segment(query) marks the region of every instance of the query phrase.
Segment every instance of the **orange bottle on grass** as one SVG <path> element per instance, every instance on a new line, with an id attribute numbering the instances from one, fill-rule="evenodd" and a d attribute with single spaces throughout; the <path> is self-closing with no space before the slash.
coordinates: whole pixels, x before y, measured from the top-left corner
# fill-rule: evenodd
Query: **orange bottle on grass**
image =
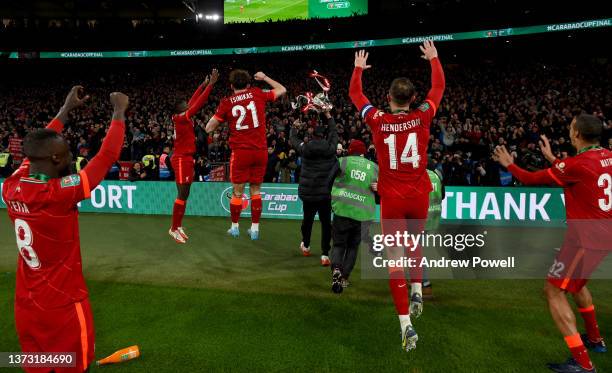
<path id="1" fill-rule="evenodd" d="M 103 359 L 96 362 L 98 366 L 110 364 L 119 363 L 138 358 L 140 355 L 139 347 L 136 345 L 122 349 Z"/>

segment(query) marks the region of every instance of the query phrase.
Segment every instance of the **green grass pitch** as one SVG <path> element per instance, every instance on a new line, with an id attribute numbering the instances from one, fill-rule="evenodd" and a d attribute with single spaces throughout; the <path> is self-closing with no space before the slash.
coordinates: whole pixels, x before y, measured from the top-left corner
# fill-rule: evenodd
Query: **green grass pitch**
<path id="1" fill-rule="evenodd" d="M 229 1 L 225 0 L 224 5 L 224 23 L 241 22 L 249 22 L 253 21 L 262 22 L 272 19 L 274 21 L 299 18 L 304 19 L 308 18 L 308 0 L 251 0 L 247 6 L 247 0 L 239 0 Z M 244 9 L 241 11 L 241 6 Z"/>
<path id="2" fill-rule="evenodd" d="M 188 245 L 178 246 L 166 235 L 170 217 L 82 214 L 80 221 L 85 274 L 88 282 L 96 327 L 96 358 L 102 358 L 121 348 L 136 344 L 141 348 L 142 358 L 124 364 L 91 369 L 95 372 L 194 372 L 198 371 L 299 372 L 546 372 L 545 362 L 565 360 L 569 354 L 548 313 L 541 291 L 544 281 L 475 280 L 434 282 L 435 300 L 425 304 L 425 313 L 414 322 L 420 338 L 417 349 L 410 353 L 401 351 L 399 325 L 385 280 L 360 280 L 359 271 L 355 272 L 352 286 L 339 296 L 330 292 L 329 270 L 318 265 L 318 256 L 303 258 L 299 252 L 299 221 L 266 220 L 262 222 L 262 240 L 252 243 L 246 236 L 247 221 L 242 222 L 243 236 L 236 241 L 226 236 L 228 219 L 186 217 L 186 227 L 191 238 Z M 0 212 L 0 351 L 20 351 L 13 320 L 14 275 L 17 256 L 13 230 L 4 210 Z M 591 288 L 596 301 L 603 336 L 612 336 L 612 281 L 593 281 Z M 612 355 L 591 355 L 600 372 L 612 372 Z M 319 245 L 312 245 L 316 255 Z"/>

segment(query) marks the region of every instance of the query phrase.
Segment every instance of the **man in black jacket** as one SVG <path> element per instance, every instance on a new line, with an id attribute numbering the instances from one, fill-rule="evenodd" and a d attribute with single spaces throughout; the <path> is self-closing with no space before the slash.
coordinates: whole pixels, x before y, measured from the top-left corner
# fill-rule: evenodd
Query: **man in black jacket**
<path id="1" fill-rule="evenodd" d="M 305 143 L 298 138 L 298 128 L 292 127 L 290 137 L 291 144 L 302 157 L 302 165 L 299 184 L 298 194 L 303 203 L 304 215 L 301 228 L 302 234 L 301 250 L 304 256 L 310 256 L 310 242 L 314 217 L 318 212 L 322 231 L 322 238 L 321 247 L 322 251 L 321 262 L 323 266 L 330 266 L 329 252 L 331 247 L 331 215 L 332 211 L 331 204 L 332 171 L 337 165 L 336 151 L 338 142 L 335 121 L 327 110 L 324 114 L 326 124 L 320 124 L 315 128 L 312 141 Z M 328 136 L 324 135 L 327 128 Z"/>

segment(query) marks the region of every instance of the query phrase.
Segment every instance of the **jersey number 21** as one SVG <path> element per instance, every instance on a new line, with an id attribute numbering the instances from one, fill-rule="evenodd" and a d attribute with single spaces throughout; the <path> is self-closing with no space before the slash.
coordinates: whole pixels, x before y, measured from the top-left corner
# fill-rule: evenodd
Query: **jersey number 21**
<path id="1" fill-rule="evenodd" d="M 239 130 L 244 130 L 249 128 L 248 123 L 247 125 L 243 125 L 245 119 L 248 111 L 250 111 L 254 128 L 259 127 L 259 123 L 257 113 L 255 102 L 251 101 L 246 107 L 241 105 L 237 105 L 232 108 L 232 114 L 234 118 L 238 118 L 236 125 L 236 130 L 241 131 Z"/>

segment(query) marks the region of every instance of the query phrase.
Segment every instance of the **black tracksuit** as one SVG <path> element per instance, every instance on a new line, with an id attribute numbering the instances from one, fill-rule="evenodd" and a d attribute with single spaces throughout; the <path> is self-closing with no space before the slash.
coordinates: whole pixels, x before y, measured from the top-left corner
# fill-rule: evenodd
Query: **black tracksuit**
<path id="1" fill-rule="evenodd" d="M 333 219 L 333 246 L 331 262 L 332 264 L 332 269 L 340 269 L 343 278 L 348 279 L 353 269 L 356 262 L 359 247 L 361 242 L 365 242 L 370 247 L 372 239 L 369 234 L 371 221 L 359 221 L 341 216 L 335 215 Z"/>
<path id="2" fill-rule="evenodd" d="M 333 170 L 337 167 L 336 151 L 338 140 L 334 118 L 327 119 L 328 134 L 326 138 L 314 138 L 305 144 L 299 139 L 297 129 L 291 128 L 290 139 L 292 145 L 302 157 L 302 163 L 299 182 L 298 194 L 303 203 L 304 215 L 302 226 L 302 238 L 305 246 L 310 247 L 311 232 L 315 216 L 318 212 L 321 224 L 322 234 L 321 250 L 323 255 L 328 255 L 331 247 L 331 194 Z"/>

